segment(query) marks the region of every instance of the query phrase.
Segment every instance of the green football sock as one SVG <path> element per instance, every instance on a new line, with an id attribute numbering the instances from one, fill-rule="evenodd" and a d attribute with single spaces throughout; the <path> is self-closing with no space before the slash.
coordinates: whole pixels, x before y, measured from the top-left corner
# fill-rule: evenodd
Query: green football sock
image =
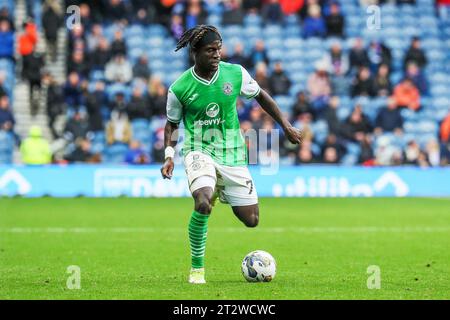
<path id="1" fill-rule="evenodd" d="M 192 268 L 204 268 L 204 258 L 206 245 L 207 233 L 208 221 L 209 215 L 205 215 L 194 211 L 192 214 L 189 225 L 189 237 L 190 243 L 192 264 Z"/>

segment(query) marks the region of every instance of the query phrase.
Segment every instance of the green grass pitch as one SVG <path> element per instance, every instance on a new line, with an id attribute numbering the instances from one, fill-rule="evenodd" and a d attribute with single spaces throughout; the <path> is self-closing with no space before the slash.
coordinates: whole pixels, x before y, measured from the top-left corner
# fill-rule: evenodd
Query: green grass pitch
<path id="1" fill-rule="evenodd" d="M 260 225 L 253 229 L 247 228 L 236 219 L 227 205 L 219 204 L 214 208 L 209 224 L 206 258 L 207 284 L 194 286 L 187 283 L 190 258 L 187 234 L 187 225 L 192 209 L 192 199 L 60 199 L 45 198 L 41 199 L 0 199 L 0 299 L 450 299 L 450 199 L 444 199 L 260 199 Z M 247 283 L 241 275 L 240 264 L 246 253 L 257 249 L 266 250 L 274 256 L 278 265 L 276 278 L 270 283 Z M 81 290 L 69 290 L 66 285 L 69 265 L 79 266 L 81 271 Z M 366 269 L 373 264 L 380 267 L 381 289 L 368 289 L 367 282 L 370 275 Z"/>

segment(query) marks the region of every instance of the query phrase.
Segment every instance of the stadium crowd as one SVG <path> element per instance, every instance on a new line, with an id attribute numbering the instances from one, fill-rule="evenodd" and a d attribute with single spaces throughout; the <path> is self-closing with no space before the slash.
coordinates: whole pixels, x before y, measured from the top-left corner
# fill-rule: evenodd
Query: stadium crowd
<path id="1" fill-rule="evenodd" d="M 439 166 L 450 164 L 450 113 L 438 120 L 439 129 L 426 142 L 406 133 L 409 119 L 421 114 L 429 107 L 423 103 L 430 94 L 430 81 L 425 70 L 430 62 L 418 36 L 412 36 L 400 62 L 387 44 L 377 38 L 367 41 L 360 36 L 352 37 L 349 47 L 342 46 L 349 37 L 346 33 L 346 17 L 338 0 L 300 0 L 296 1 L 268 0 L 185 1 L 167 0 L 156 1 L 132 0 L 65 1 L 65 6 L 76 5 L 80 7 L 81 23 L 68 30 L 67 63 L 67 81 L 61 84 L 46 70 L 42 54 L 35 51 L 38 25 L 42 26 L 51 59 L 56 59 L 57 30 L 65 24 L 64 10 L 57 0 L 44 0 L 40 25 L 36 23 L 31 15 L 21 30 L 15 30 L 11 14 L 4 7 L 0 12 L 0 58 L 15 62 L 15 44 L 22 61 L 21 77 L 30 83 L 31 114 L 36 114 L 39 108 L 36 98 L 40 96 L 42 83 L 46 84 L 47 115 L 53 139 L 64 141 L 64 153 L 52 156 L 39 128 L 32 127 L 28 139 L 14 134 L 16 143 L 20 144 L 24 163 L 73 162 L 122 162 L 140 164 L 163 162 L 163 131 L 168 86 L 175 79 L 154 71 L 152 65 L 157 50 L 138 51 L 131 45 L 133 30 L 149 29 L 172 38 L 167 42 L 173 46 L 161 48 L 170 57 L 174 44 L 185 30 L 196 25 L 215 22 L 211 17 L 218 17 L 219 28 L 248 25 L 249 18 L 255 18 L 264 26 L 277 26 L 283 29 L 291 27 L 303 41 L 314 39 L 329 45 L 327 51 L 311 63 L 312 72 L 299 81 L 282 58 L 270 54 L 268 47 L 279 42 L 267 43 L 263 37 L 254 37 L 250 45 L 244 41 L 228 42 L 225 33 L 221 60 L 242 65 L 249 70 L 261 87 L 275 97 L 292 122 L 306 133 L 301 147 L 290 144 L 281 134 L 279 150 L 261 151 L 258 156 L 261 163 L 279 159 L 284 164 L 306 164 L 317 163 L 338 164 Z M 264 129 L 269 133 L 278 127 L 254 101 L 239 100 L 237 106 L 243 132 Z M 6 75 L 0 73 L 0 130 L 14 133 L 14 119 L 11 94 L 2 84 Z M 55 125 L 57 117 L 62 114 L 68 115 L 64 128 L 60 132 Z M 182 70 L 193 64 L 187 54 L 180 54 L 182 61 L 178 69 Z M 396 5 L 416 5 L 414 0 L 397 0 Z M 360 0 L 361 6 L 380 3 L 376 0 Z M 400 77 L 393 77 L 394 64 L 400 71 Z M 444 11 L 435 11 L 446 19 Z"/>

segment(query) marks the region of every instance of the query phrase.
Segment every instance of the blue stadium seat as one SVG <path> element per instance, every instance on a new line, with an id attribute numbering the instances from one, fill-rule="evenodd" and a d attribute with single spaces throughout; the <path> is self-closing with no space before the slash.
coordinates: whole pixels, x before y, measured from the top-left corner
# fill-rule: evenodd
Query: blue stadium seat
<path id="1" fill-rule="evenodd" d="M 154 37 L 165 37 L 167 36 L 168 32 L 164 26 L 157 24 L 152 24 L 147 27 L 146 33 L 147 37 L 153 38 Z"/>
<path id="2" fill-rule="evenodd" d="M 125 155 L 129 147 L 125 144 L 119 143 L 115 143 L 115 144 L 108 146 L 104 149 L 103 156 L 104 162 L 111 163 L 123 163 L 125 159 Z"/>
<path id="3" fill-rule="evenodd" d="M 249 14 L 244 17 L 244 24 L 246 27 L 249 26 L 258 26 L 262 25 L 262 20 L 261 16 L 254 14 Z"/>

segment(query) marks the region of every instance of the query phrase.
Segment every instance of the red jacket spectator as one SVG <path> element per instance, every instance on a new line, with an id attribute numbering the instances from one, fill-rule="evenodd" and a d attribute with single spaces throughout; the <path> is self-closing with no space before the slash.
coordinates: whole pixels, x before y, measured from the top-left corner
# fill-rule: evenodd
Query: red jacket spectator
<path id="1" fill-rule="evenodd" d="M 19 52 L 21 56 L 26 56 L 31 54 L 34 50 L 38 39 L 37 26 L 32 22 L 28 22 L 27 24 L 26 22 L 24 33 L 21 34 L 18 40 L 18 52 Z"/>
<path id="2" fill-rule="evenodd" d="M 411 80 L 405 79 L 395 87 L 393 95 L 399 107 L 406 107 L 414 111 L 420 108 L 420 95 L 418 89 L 414 85 Z"/>
<path id="3" fill-rule="evenodd" d="M 450 113 L 449 113 L 442 123 L 440 132 L 441 134 L 441 141 L 445 143 L 450 141 Z"/>
<path id="4" fill-rule="evenodd" d="M 297 12 L 302 8 L 304 4 L 304 0 L 281 0 L 279 1 L 283 12 L 286 15 L 293 14 Z"/>

